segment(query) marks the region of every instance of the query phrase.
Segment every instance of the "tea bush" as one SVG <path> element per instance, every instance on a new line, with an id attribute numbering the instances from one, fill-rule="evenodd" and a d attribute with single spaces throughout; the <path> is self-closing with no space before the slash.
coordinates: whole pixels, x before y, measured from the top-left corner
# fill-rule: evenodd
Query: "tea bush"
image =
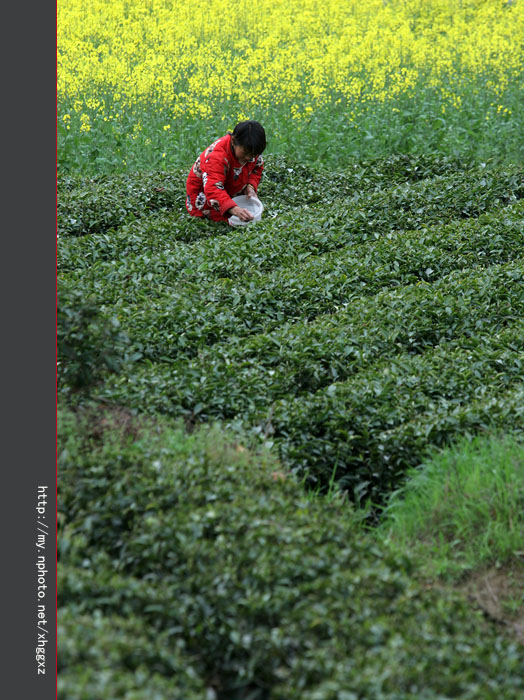
<path id="1" fill-rule="evenodd" d="M 96 299 L 101 317 L 115 319 L 130 341 L 127 348 L 114 342 L 113 355 L 121 371 L 110 373 L 102 362 L 87 393 L 92 398 L 142 412 L 170 414 L 191 424 L 221 419 L 248 439 L 274 442 L 289 469 L 307 474 L 311 482 L 326 488 L 333 474 L 357 498 L 383 499 L 407 470 L 422 459 L 428 447 L 445 445 L 463 431 L 488 431 L 506 421 L 508 430 L 519 430 L 523 416 L 513 401 L 499 411 L 501 398 L 524 382 L 521 354 L 524 293 L 523 274 L 524 172 L 520 166 L 493 167 L 445 158 L 395 156 L 365 163 L 349 163 L 344 171 L 326 171 L 270 155 L 260 193 L 267 207 L 261 223 L 241 230 L 188 218 L 184 205 L 185 171 L 82 178 L 64 177 L 59 184 L 60 219 L 63 230 L 59 240 L 59 285 L 62 295 Z"/>
<path id="2" fill-rule="evenodd" d="M 142 620 L 138 618 L 126 618 L 118 614 L 106 615 L 95 609 L 87 615 L 79 615 L 67 605 L 58 610 L 58 631 L 60 647 L 58 662 L 58 697 L 69 700 L 91 700 L 95 698 L 124 698 L 128 700 L 167 700 L 199 700 L 205 696 L 205 688 L 202 680 L 190 665 L 190 656 L 178 654 L 169 634 L 151 634 Z"/>
<path id="3" fill-rule="evenodd" d="M 307 497 L 300 482 L 284 471 L 267 449 L 251 454 L 218 427 L 188 434 L 168 421 L 100 411 L 100 406 L 87 404 L 74 414 L 62 407 L 59 413 L 59 696 L 63 700 L 90 700 L 94 697 L 120 697 L 126 700 L 216 698 L 220 700 L 309 700 L 364 697 L 388 700 L 453 697 L 516 700 L 524 693 L 524 667 L 519 647 L 501 636 L 457 596 L 417 584 L 410 559 L 393 552 L 360 530 L 357 513 L 339 496 L 328 502 Z"/>
<path id="4" fill-rule="evenodd" d="M 152 172 L 131 177 L 123 175 L 103 176 L 88 178 L 77 175 L 67 175 L 59 177 L 59 203 L 57 221 L 58 236 L 79 236 L 91 233 L 104 233 L 125 223 L 147 215 L 157 210 L 171 207 L 180 199 L 179 176 Z"/>
<path id="5" fill-rule="evenodd" d="M 86 389 L 101 377 L 106 370 L 117 372 L 122 369 L 130 339 L 120 329 L 120 324 L 116 316 L 106 317 L 100 311 L 100 306 L 95 297 L 84 297 L 82 290 L 73 290 L 62 287 L 58 296 L 57 313 L 57 341 L 58 354 L 57 375 L 59 386 L 63 389 Z"/>
<path id="6" fill-rule="evenodd" d="M 356 297 L 335 313 L 321 316 L 313 320 L 285 324 L 278 330 L 265 334 L 254 334 L 241 341 L 238 336 L 232 340 L 199 348 L 210 335 L 206 334 L 189 347 L 180 340 L 191 332 L 180 327 L 177 345 L 154 365 L 107 382 L 104 388 L 104 397 L 126 402 L 136 407 L 154 406 L 161 394 L 149 390 L 155 385 L 164 385 L 172 402 L 172 413 L 179 405 L 182 411 L 197 403 L 202 404 L 201 417 L 226 418 L 249 411 L 251 406 L 269 406 L 275 399 L 315 391 L 336 381 L 344 381 L 382 358 L 405 352 L 414 353 L 428 352 L 441 341 L 450 340 L 460 344 L 463 335 L 480 335 L 487 330 L 491 333 L 510 323 L 523 311 L 524 298 L 518 284 L 512 284 L 515 275 L 521 275 L 522 263 L 510 263 L 472 272 L 451 274 L 432 284 L 416 284 L 381 292 L 370 298 Z M 155 347 L 162 347 L 161 327 L 149 332 L 155 339 Z M 196 358 L 185 358 L 186 349 L 198 353 Z M 146 347 L 145 327 L 141 347 Z M 206 328 L 203 318 L 199 330 Z"/>
<path id="7" fill-rule="evenodd" d="M 289 321 L 303 321 L 347 307 L 364 295 L 372 295 L 382 290 L 421 282 L 438 282 L 439 278 L 454 270 L 473 269 L 510 260 L 519 253 L 524 209 L 517 205 L 501 220 L 499 215 L 486 216 L 470 225 L 391 234 L 377 240 L 324 255 L 308 255 L 288 266 L 279 266 L 272 271 L 216 279 L 197 272 L 188 279 L 175 278 L 169 263 L 176 256 L 159 252 L 139 256 L 143 262 L 94 264 L 87 280 L 85 269 L 67 275 L 67 284 L 86 287 L 93 293 L 101 294 L 140 345 L 140 350 L 147 346 L 146 355 L 152 359 L 183 353 L 196 353 L 200 346 L 226 339 L 272 330 Z M 100 286 L 100 276 L 110 276 L 116 284 Z"/>

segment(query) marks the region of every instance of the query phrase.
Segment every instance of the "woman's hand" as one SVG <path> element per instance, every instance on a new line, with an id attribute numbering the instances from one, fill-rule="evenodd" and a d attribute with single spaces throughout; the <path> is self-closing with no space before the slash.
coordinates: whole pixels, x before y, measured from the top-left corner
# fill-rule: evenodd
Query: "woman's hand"
<path id="1" fill-rule="evenodd" d="M 248 198 L 255 197 L 256 197 L 256 192 L 254 188 L 251 184 L 248 184 L 245 189 L 245 193 Z"/>
<path id="2" fill-rule="evenodd" d="M 254 215 L 247 209 L 241 208 L 238 205 L 229 210 L 231 215 L 235 215 L 242 221 L 251 221 Z"/>

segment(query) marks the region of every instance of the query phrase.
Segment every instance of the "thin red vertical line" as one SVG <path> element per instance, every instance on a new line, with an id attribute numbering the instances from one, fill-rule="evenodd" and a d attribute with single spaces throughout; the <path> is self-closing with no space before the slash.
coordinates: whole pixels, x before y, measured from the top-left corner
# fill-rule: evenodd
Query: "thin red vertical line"
<path id="1" fill-rule="evenodd" d="M 55 11 L 55 19 L 56 23 L 55 36 L 55 156 L 55 502 L 56 506 L 55 511 L 55 577 L 55 669 L 55 697 L 58 698 L 58 516 L 58 393 L 58 372 L 57 368 L 58 356 L 57 340 L 58 334 L 58 319 L 57 315 L 58 299 L 58 270 L 57 266 L 58 256 L 58 242 L 57 238 L 58 230 L 57 210 L 58 206 L 58 194 L 57 190 L 58 184 L 58 92 L 57 88 L 58 82 L 58 0 L 56 0 Z"/>

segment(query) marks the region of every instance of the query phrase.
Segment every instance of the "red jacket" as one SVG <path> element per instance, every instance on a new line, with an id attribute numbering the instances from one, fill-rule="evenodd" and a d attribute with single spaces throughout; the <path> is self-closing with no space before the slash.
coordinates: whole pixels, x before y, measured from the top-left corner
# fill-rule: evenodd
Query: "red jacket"
<path id="1" fill-rule="evenodd" d="M 263 157 L 259 156 L 242 166 L 236 158 L 231 145 L 231 135 L 227 134 L 210 145 L 196 160 L 187 178 L 186 189 L 187 194 L 186 207 L 192 216 L 208 216 L 214 214 L 211 218 L 218 218 L 217 214 L 225 218 L 225 212 L 237 205 L 231 198 L 241 193 L 249 183 L 257 192 L 263 169 Z"/>

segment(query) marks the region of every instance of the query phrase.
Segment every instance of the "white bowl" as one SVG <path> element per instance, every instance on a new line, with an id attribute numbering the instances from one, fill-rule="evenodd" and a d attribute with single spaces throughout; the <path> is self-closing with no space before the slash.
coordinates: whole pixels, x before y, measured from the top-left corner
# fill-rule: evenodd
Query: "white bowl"
<path id="1" fill-rule="evenodd" d="M 243 221 L 235 215 L 229 217 L 229 223 L 234 226 L 244 226 L 260 220 L 261 218 L 264 207 L 260 200 L 256 196 L 248 197 L 245 195 L 241 195 L 233 197 L 233 201 L 240 207 L 249 210 L 253 215 L 253 219 L 249 221 Z"/>

